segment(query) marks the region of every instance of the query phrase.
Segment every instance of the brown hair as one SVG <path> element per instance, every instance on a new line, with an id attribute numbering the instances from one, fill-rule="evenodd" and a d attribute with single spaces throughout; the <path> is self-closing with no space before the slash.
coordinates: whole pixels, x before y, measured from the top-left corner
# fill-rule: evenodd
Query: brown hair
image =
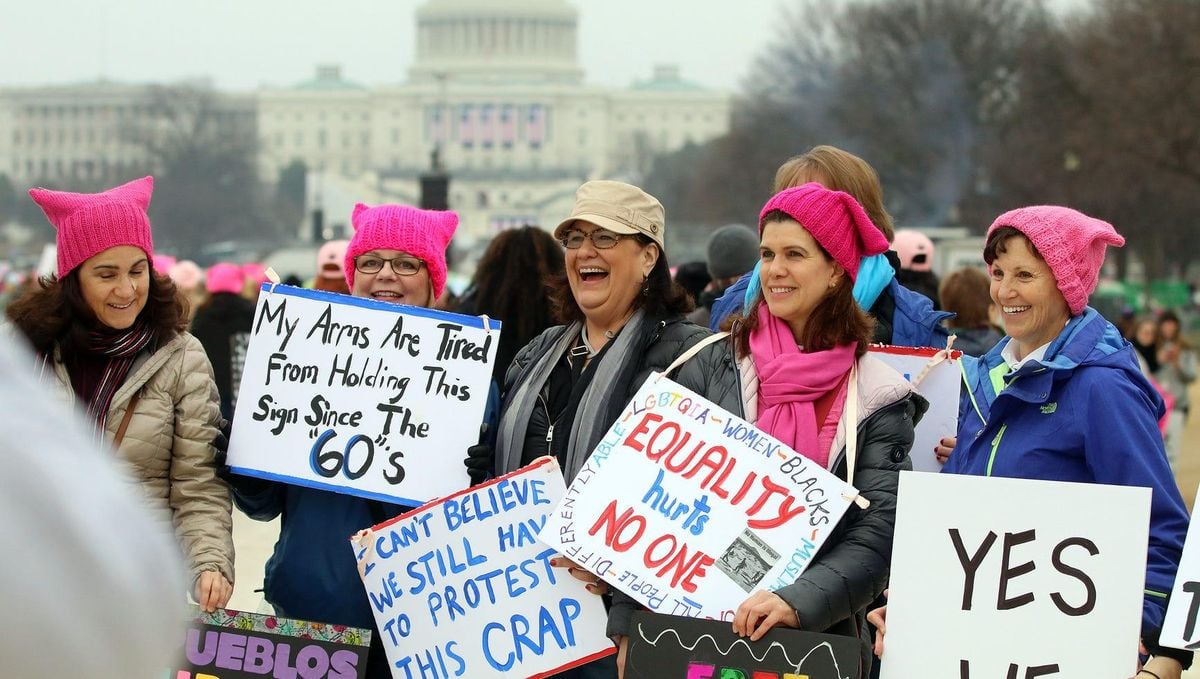
<path id="1" fill-rule="evenodd" d="M 633 301 L 633 309 L 643 308 L 647 316 L 658 318 L 678 316 L 689 312 L 694 309 L 693 301 L 686 291 L 671 276 L 665 252 L 660 248 L 657 261 L 647 277 L 643 294 L 637 295 Z M 574 297 L 569 285 L 565 269 L 550 281 L 550 294 L 557 321 L 564 324 L 584 320 L 585 316 Z M 653 244 L 657 247 L 653 240 L 639 233 L 633 236 L 637 243 L 642 247 Z"/>
<path id="2" fill-rule="evenodd" d="M 56 343 L 60 345 L 64 354 L 71 354 L 85 346 L 88 335 L 99 323 L 83 297 L 78 270 L 74 269 L 63 280 L 52 276 L 41 278 L 37 284 L 8 306 L 6 316 L 22 333 L 40 355 L 50 356 Z M 169 277 L 155 274 L 151 270 L 146 304 L 138 317 L 156 330 L 159 342 L 187 329 L 187 303 Z"/>
<path id="3" fill-rule="evenodd" d="M 821 299 L 805 324 L 802 335 L 798 340 L 805 352 L 823 351 L 848 344 L 856 344 L 855 357 L 863 356 L 873 335 L 875 324 L 874 319 L 860 308 L 853 296 L 853 282 L 848 274 L 841 277 L 836 285 Z M 733 333 L 738 356 L 748 356 L 750 351 L 749 342 L 751 333 L 758 327 L 758 309 L 764 302 L 761 290 L 744 317 L 733 313 L 722 324 L 722 329 L 729 330 Z M 761 223 L 764 228 L 768 224 L 793 219 L 784 212 L 776 210 L 765 215 Z M 818 247 L 826 261 L 833 261 L 828 252 L 818 242 Z"/>
<path id="4" fill-rule="evenodd" d="M 988 235 L 985 244 L 983 254 L 984 261 L 990 266 L 995 260 L 999 254 L 1007 253 L 1007 243 L 1011 238 L 1019 237 L 1025 240 L 1028 247 L 1034 256 L 1044 261 L 1044 257 L 1040 253 L 1033 242 L 1019 230 L 1010 226 L 1000 226 Z"/>
<path id="5" fill-rule="evenodd" d="M 803 154 L 790 158 L 777 169 L 773 190 L 774 193 L 811 181 L 818 181 L 829 189 L 847 192 L 861 204 L 871 221 L 883 234 L 890 244 L 894 237 L 894 226 L 892 218 L 884 207 L 882 189 L 877 173 L 867 162 L 855 155 L 832 146 L 820 145 Z"/>
<path id="6" fill-rule="evenodd" d="M 990 282 L 986 274 L 975 267 L 963 267 L 947 275 L 940 283 L 938 293 L 943 310 L 954 312 L 957 316 L 952 323 L 957 327 L 967 329 L 983 327 L 989 325 Z"/>

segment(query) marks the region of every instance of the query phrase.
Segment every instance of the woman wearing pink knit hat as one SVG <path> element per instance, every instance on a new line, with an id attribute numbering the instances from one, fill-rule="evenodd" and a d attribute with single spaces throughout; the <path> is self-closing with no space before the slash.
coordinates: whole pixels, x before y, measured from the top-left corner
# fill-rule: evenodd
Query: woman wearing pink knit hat
<path id="1" fill-rule="evenodd" d="M 252 518 L 267 522 L 281 515 L 280 537 L 265 570 L 264 595 L 277 614 L 319 622 L 373 629 L 372 643 L 365 677 L 392 677 L 369 601 L 361 582 L 353 552 L 347 546 L 347 538 L 355 532 L 403 513 L 408 507 L 321 490 L 234 475 L 232 480 L 236 505 Z M 353 296 L 429 308 L 445 286 L 446 268 L 445 251 L 459 223 L 455 212 L 425 210 L 403 205 L 356 205 L 352 215 L 354 234 L 345 251 L 343 262 L 347 284 Z"/>
<path id="2" fill-rule="evenodd" d="M 240 372 L 235 372 L 235 351 L 246 349 L 255 313 L 255 305 L 241 294 L 246 282 L 242 266 L 222 261 L 210 267 L 205 271 L 205 288 L 207 295 L 197 308 L 191 326 L 191 333 L 201 342 L 211 362 L 219 393 L 222 415 L 228 420 L 233 420 L 233 405 L 236 398 Z"/>
<path id="3" fill-rule="evenodd" d="M 132 469 L 154 508 L 162 512 L 173 528 L 192 572 L 195 598 L 206 611 L 224 606 L 232 593 L 233 561 L 231 506 L 228 486 L 217 477 L 214 461 L 222 420 L 210 364 L 200 343 L 186 331 L 185 308 L 171 280 L 152 268 L 153 245 L 147 212 L 154 180 L 148 176 L 95 195 L 33 189 L 29 193 L 57 231 L 57 273 L 8 307 L 7 315 L 41 357 L 45 369 L 82 408 Z"/>
<path id="4" fill-rule="evenodd" d="M 1169 467 L 1157 423 L 1164 410 L 1162 398 L 1142 374 L 1133 349 L 1112 324 L 1086 304 L 1095 288 L 1108 246 L 1123 246 L 1124 240 L 1110 224 L 1063 206 L 1034 206 L 1013 210 L 998 217 L 988 230 L 983 256 L 990 269 L 992 302 L 1001 310 L 1007 336 L 980 358 L 963 357 L 964 392 L 957 439 L 945 439 L 936 452 L 947 460 L 942 472 L 1145 487 L 1153 490 L 1140 640 L 1154 656 L 1146 665 L 1145 677 L 1180 677 L 1181 663 L 1190 664 L 1192 653 L 1157 646 L 1168 594 L 1172 590 L 1188 525 L 1188 514 Z M 1138 639 L 1111 640 L 1128 646 L 1132 667 Z M 942 643 L 953 644 L 952 630 L 939 630 Z M 872 621 L 883 622 L 883 610 L 872 613 Z M 876 653 L 884 651 L 881 637 L 877 640 Z"/>
<path id="5" fill-rule="evenodd" d="M 763 206 L 759 218 L 761 287 L 743 318 L 735 318 L 727 359 L 710 377 L 710 394 L 731 393 L 736 397 L 718 403 L 786 444 L 808 464 L 820 466 L 862 489 L 869 507 L 852 506 L 808 569 L 793 581 L 775 589 L 775 583 L 747 581 L 747 588 L 754 591 L 735 612 L 732 631 L 755 640 L 777 625 L 862 639 L 864 651 L 859 677 L 868 677 L 872 660 L 861 631 L 867 606 L 884 590 L 890 558 L 899 470 L 912 469 L 909 457 L 914 424 L 929 406 L 900 374 L 866 352 L 874 321 L 855 303 L 853 288 L 862 259 L 887 251 L 888 242 L 853 196 L 812 183 L 780 191 Z M 628 630 L 613 629 L 613 618 L 628 619 L 627 602 L 618 600 L 610 613 L 610 633 L 628 635 Z M 851 426 L 859 432 L 857 445 L 848 447 L 845 432 Z M 686 363 L 679 376 L 686 380 Z"/>

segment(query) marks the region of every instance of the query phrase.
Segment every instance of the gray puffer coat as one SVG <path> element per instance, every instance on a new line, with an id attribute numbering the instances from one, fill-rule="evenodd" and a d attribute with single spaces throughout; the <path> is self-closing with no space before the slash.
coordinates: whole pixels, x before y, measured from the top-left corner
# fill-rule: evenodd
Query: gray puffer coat
<path id="1" fill-rule="evenodd" d="M 194 580 L 203 571 L 217 570 L 231 583 L 235 582 L 230 489 L 216 474 L 214 442 L 223 423 L 213 373 L 204 349 L 196 338 L 185 332 L 161 342 L 157 349 L 139 355 L 125 380 L 113 396 L 106 418 L 106 435 L 112 441 L 135 393 L 141 393 L 117 453 L 138 481 L 149 505 L 162 519 L 170 521 Z M 52 368 L 64 401 L 76 401 L 68 373 L 56 349 Z"/>

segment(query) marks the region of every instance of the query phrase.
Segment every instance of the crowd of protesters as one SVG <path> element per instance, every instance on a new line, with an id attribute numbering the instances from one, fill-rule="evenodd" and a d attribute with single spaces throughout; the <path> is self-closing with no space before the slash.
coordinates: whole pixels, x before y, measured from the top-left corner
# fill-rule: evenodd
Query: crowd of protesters
<path id="1" fill-rule="evenodd" d="M 933 243 L 919 233 L 894 229 L 878 177 L 867 161 L 832 146 L 819 146 L 784 162 L 753 226 L 728 225 L 712 233 L 705 261 L 670 269 L 667 247 L 668 220 L 660 201 L 637 186 L 599 179 L 579 186 L 572 210 L 549 231 L 530 225 L 495 237 L 453 310 L 503 321 L 488 410 L 478 443 L 461 452 L 473 483 L 514 471 L 544 456 L 555 456 L 569 484 L 650 372 L 671 370 L 673 379 L 747 421 L 859 489 L 870 505 L 852 507 L 809 567 L 788 587 L 749 594 L 732 619 L 733 633 L 755 640 L 777 625 L 852 637 L 860 642 L 864 678 L 883 647 L 887 608 L 876 606 L 887 585 L 900 471 L 909 469 L 915 427 L 930 406 L 900 374 L 867 352 L 870 343 L 945 348 L 952 335 L 964 354 L 960 436 L 943 439 L 937 452 L 946 473 L 1142 486 L 1153 489 L 1141 633 L 1147 676 L 1178 677 L 1192 655 L 1158 646 L 1166 599 L 1178 568 L 1189 517 L 1172 475 L 1198 365 L 1179 318 L 1170 312 L 1137 324 L 1127 339 L 1089 305 L 1107 249 L 1125 243 L 1113 225 L 1061 206 L 1023 206 L 999 216 L 989 228 L 979 267 L 933 275 Z M 392 676 L 346 536 L 411 509 L 407 506 L 226 473 L 222 461 L 238 392 L 234 355 L 245 350 L 263 270 L 222 262 L 207 269 L 155 255 L 148 211 L 154 179 L 146 177 L 98 194 L 31 190 L 57 235 L 57 269 L 8 305 L 7 320 L 32 351 L 28 360 L 63 403 L 75 403 L 141 486 L 147 503 L 172 530 L 188 570 L 187 593 L 207 611 L 226 605 L 234 589 L 232 506 L 260 521 L 282 517 L 280 536 L 265 572 L 265 599 L 279 615 L 375 630 L 366 676 Z M 457 214 L 394 204 L 359 206 L 352 213 L 353 238 L 321 247 L 312 289 L 429 308 L 447 297 L 447 250 L 458 226 Z M 616 677 L 623 669 L 634 598 L 562 556 L 554 561 L 604 600 L 617 653 L 561 674 L 574 677 Z M 1053 437 L 1038 412 L 1048 400 L 1058 404 Z"/>

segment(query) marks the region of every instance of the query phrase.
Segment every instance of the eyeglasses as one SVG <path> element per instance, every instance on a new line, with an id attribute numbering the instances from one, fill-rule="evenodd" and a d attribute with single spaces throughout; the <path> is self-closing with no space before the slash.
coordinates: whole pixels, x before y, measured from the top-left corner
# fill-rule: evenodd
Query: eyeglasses
<path id="1" fill-rule="evenodd" d="M 396 274 L 402 276 L 416 275 L 425 264 L 421 259 L 409 256 L 401 256 L 393 258 L 383 258 L 373 255 L 361 255 L 353 259 L 357 271 L 367 274 L 375 274 L 381 271 L 385 263 L 390 264 L 392 271 Z"/>
<path id="2" fill-rule="evenodd" d="M 604 229 L 596 229 L 589 234 L 576 230 L 570 230 L 566 232 L 558 239 L 565 249 L 579 249 L 585 241 L 590 239 L 596 249 L 609 249 L 615 247 L 620 240 L 631 236 L 623 234 L 617 234 Z"/>

